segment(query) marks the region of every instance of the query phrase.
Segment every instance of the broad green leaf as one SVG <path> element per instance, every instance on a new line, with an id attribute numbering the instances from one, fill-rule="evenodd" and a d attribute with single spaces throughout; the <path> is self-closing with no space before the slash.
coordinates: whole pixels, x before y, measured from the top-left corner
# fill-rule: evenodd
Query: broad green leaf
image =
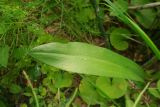
<path id="1" fill-rule="evenodd" d="M 99 104 L 103 99 L 96 90 L 96 89 L 93 85 L 89 83 L 88 78 L 87 79 L 85 78 L 82 80 L 81 81 L 79 88 L 80 95 L 83 100 L 88 104 L 90 105 Z M 90 80 L 91 81 L 93 82 L 91 77 Z"/>
<path id="2" fill-rule="evenodd" d="M 6 45 L 2 47 L 0 47 L 0 65 L 6 67 L 8 62 L 9 52 L 9 47 Z"/>
<path id="3" fill-rule="evenodd" d="M 102 91 L 104 92 L 102 93 L 105 93 L 108 97 L 112 99 L 116 99 L 121 97 L 126 93 L 127 89 L 127 84 L 126 80 L 118 78 L 112 78 L 112 80 L 109 78 L 103 77 L 99 77 L 96 82 L 96 86 Z"/>
<path id="4" fill-rule="evenodd" d="M 52 93 L 56 93 L 57 91 L 57 89 L 52 82 L 52 79 L 46 78 L 44 78 L 42 82 L 44 86 L 46 86 L 50 92 L 51 91 Z"/>
<path id="5" fill-rule="evenodd" d="M 130 33 L 128 30 L 121 28 L 117 28 L 113 30 L 110 35 L 110 41 L 112 45 L 112 46 L 118 50 L 126 50 L 128 47 L 128 42 L 125 40 L 132 35 Z"/>
<path id="6" fill-rule="evenodd" d="M 60 43 L 54 42 L 56 43 L 51 43 L 42 45 L 34 48 L 30 51 L 30 55 L 36 59 L 47 64 L 61 69 L 64 70 L 76 73 L 87 74 L 101 76 L 112 77 L 116 77 L 134 80 L 139 81 L 143 81 L 145 75 L 141 67 L 140 68 L 137 64 L 130 60 L 107 49 L 84 43 L 74 42 L 64 43 Z"/>
<path id="7" fill-rule="evenodd" d="M 55 87 L 57 88 L 70 87 L 72 84 L 72 75 L 66 72 L 56 72 L 55 71 L 54 76 L 53 78 Z"/>
<path id="8" fill-rule="evenodd" d="M 125 97 L 125 99 L 126 107 L 133 107 L 134 103 L 129 97 L 130 96 L 126 94 Z"/>

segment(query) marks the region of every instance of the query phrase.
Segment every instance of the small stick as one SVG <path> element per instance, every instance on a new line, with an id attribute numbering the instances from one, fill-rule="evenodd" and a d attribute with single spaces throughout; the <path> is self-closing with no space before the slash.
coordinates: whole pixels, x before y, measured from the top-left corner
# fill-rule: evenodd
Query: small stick
<path id="1" fill-rule="evenodd" d="M 142 5 L 134 6 L 129 6 L 128 9 L 133 10 L 139 10 L 143 9 L 152 8 L 160 6 L 160 2 L 153 2 L 155 3 L 150 3 Z"/>

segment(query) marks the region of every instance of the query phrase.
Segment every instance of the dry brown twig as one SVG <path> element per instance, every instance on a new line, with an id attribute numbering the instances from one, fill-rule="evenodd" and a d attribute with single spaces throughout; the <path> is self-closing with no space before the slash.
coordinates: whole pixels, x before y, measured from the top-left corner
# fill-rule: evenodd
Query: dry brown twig
<path id="1" fill-rule="evenodd" d="M 129 6 L 128 9 L 131 10 L 137 10 L 150 8 L 154 8 L 160 6 L 160 2 L 153 2 L 155 3 L 150 3 L 142 5 L 134 6 Z"/>

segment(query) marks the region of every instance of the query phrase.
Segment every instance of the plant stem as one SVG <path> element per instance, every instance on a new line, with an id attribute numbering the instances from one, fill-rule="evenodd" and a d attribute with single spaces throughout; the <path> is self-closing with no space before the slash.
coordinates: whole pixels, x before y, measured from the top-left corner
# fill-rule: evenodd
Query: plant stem
<path id="1" fill-rule="evenodd" d="M 144 89 L 143 89 L 137 98 L 133 106 L 133 107 L 137 107 L 137 105 L 145 91 L 146 91 L 150 84 L 150 82 L 148 82 Z"/>
<path id="2" fill-rule="evenodd" d="M 152 8 L 160 6 L 160 2 L 153 2 L 155 3 L 150 3 L 142 5 L 134 6 L 129 6 L 129 8 L 127 9 L 134 10 L 138 10 L 143 9 Z"/>
<path id="3" fill-rule="evenodd" d="M 78 88 L 76 88 L 72 96 L 67 103 L 65 107 L 70 107 L 70 106 L 72 102 L 76 96 L 78 91 Z"/>
<path id="4" fill-rule="evenodd" d="M 59 87 L 58 89 L 57 96 L 59 104 L 60 107 L 61 104 L 61 100 L 60 102 L 61 98 L 61 92 Z"/>
<path id="5" fill-rule="evenodd" d="M 31 89 L 35 102 L 36 103 L 36 107 L 40 107 L 39 104 L 37 96 L 35 92 L 32 84 L 29 78 L 29 77 L 25 71 L 22 72 L 27 81 L 29 86 Z"/>

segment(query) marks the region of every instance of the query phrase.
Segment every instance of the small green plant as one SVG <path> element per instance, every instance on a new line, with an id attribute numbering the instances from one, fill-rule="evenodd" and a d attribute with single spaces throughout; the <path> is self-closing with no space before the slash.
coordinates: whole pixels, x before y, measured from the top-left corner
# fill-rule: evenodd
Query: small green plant
<path id="1" fill-rule="evenodd" d="M 131 19 L 127 12 L 123 10 L 125 9 L 120 5 L 112 3 L 110 0 L 104 0 L 109 4 L 105 4 L 111 9 L 112 14 L 116 16 L 122 21 L 126 24 L 132 29 L 139 34 L 139 35 L 152 50 L 158 59 L 160 59 L 160 52 L 156 45 L 155 45 L 146 33 L 132 20 L 134 19 Z M 122 1 L 124 0 L 119 0 Z"/>
<path id="2" fill-rule="evenodd" d="M 117 99 L 125 95 L 125 94 L 127 90 L 127 85 L 128 85 L 125 79 L 115 78 L 112 79 L 103 77 L 99 77 L 96 81 L 96 85 L 100 90 L 104 90 L 103 91 L 109 98 L 113 99 Z"/>
<path id="3" fill-rule="evenodd" d="M 130 38 L 132 36 L 130 32 L 128 30 L 121 28 L 115 28 L 117 29 L 113 29 L 110 35 L 110 41 L 113 47 L 117 49 L 118 50 L 122 50 L 120 51 L 125 50 L 129 47 L 128 41 L 127 43 L 128 38 Z"/>

